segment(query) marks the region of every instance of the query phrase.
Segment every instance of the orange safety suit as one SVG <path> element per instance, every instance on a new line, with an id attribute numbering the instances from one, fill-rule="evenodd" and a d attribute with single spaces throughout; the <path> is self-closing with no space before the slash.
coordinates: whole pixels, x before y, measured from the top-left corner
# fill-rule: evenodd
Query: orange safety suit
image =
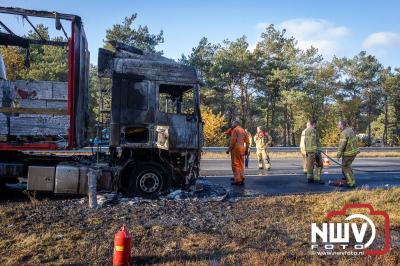
<path id="1" fill-rule="evenodd" d="M 230 128 L 224 132 L 225 135 L 230 136 L 231 136 L 231 134 L 233 130 L 233 128 Z"/>
<path id="2" fill-rule="evenodd" d="M 244 171 L 244 165 L 245 145 L 249 148 L 249 142 L 247 134 L 243 128 L 237 125 L 231 132 L 230 143 L 229 150 L 231 154 L 231 162 L 234 179 L 234 182 L 238 184 L 243 182 L 245 180 Z"/>

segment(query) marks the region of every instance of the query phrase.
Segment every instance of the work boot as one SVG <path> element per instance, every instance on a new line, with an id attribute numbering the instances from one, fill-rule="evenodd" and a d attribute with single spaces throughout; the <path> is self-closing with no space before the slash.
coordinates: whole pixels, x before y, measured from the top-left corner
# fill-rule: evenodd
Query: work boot
<path id="1" fill-rule="evenodd" d="M 321 184 L 325 184 L 323 183 L 325 182 L 321 181 L 321 177 L 322 169 L 321 167 L 317 167 L 316 170 L 316 174 L 313 179 L 314 179 L 314 183 Z"/>
<path id="2" fill-rule="evenodd" d="M 348 184 L 347 182 L 346 187 L 348 188 L 352 188 L 352 189 L 356 188 L 356 184 L 355 183 L 353 184 Z"/>
<path id="3" fill-rule="evenodd" d="M 259 170 L 263 169 L 263 165 L 262 160 L 258 160 L 258 168 Z"/>
<path id="4" fill-rule="evenodd" d="M 267 170 L 270 170 L 271 169 L 271 165 L 272 164 L 268 163 L 266 165 Z"/>
<path id="5" fill-rule="evenodd" d="M 356 183 L 353 177 L 352 173 L 346 173 L 346 179 L 347 187 L 352 188 L 354 188 L 356 185 Z"/>
<path id="6" fill-rule="evenodd" d="M 342 169 L 342 173 L 343 177 L 342 175 L 342 180 L 347 180 L 345 172 L 344 173 Z"/>
<path id="7" fill-rule="evenodd" d="M 307 176 L 307 183 L 314 183 L 314 180 L 312 176 L 308 175 Z"/>

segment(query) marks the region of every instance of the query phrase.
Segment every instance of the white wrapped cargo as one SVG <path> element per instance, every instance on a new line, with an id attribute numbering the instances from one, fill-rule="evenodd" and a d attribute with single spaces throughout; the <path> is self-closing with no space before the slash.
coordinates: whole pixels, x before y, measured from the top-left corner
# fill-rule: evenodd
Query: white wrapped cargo
<path id="1" fill-rule="evenodd" d="M 48 136 L 63 135 L 67 135 L 68 130 L 69 126 L 69 116 L 62 116 L 40 115 L 23 115 L 25 116 L 10 117 L 10 121 L 9 134 L 17 136 Z"/>
<path id="2" fill-rule="evenodd" d="M 7 116 L 3 114 L 0 113 L 0 135 L 7 135 L 9 132 L 7 120 Z"/>
<path id="3" fill-rule="evenodd" d="M 19 107 L 22 108 L 46 108 L 46 100 L 32 99 L 20 99 L 19 102 Z"/>
<path id="4" fill-rule="evenodd" d="M 67 82 L 43 81 L 30 81 L 24 80 L 10 81 L 0 80 L 1 95 L 0 102 L 0 107 L 15 107 L 27 109 L 52 109 L 67 110 L 68 106 L 67 97 L 68 93 Z M 0 134 L 5 135 L 7 134 L 15 136 L 48 136 L 67 135 L 69 126 L 69 115 L 36 114 L 22 113 L 18 115 L 10 115 L 9 124 L 7 124 L 7 120 L 4 114 L 0 118 Z"/>
<path id="5" fill-rule="evenodd" d="M 17 98 L 22 99 L 52 99 L 52 82 L 50 81 L 33 81 L 21 80 L 17 80 L 16 82 L 15 80 L 15 85 L 17 93 Z"/>
<path id="6" fill-rule="evenodd" d="M 17 94 L 17 98 L 24 99 L 30 99 L 51 100 L 67 100 L 68 92 L 67 86 L 67 82 L 45 81 L 36 81 L 18 80 L 13 83 L 15 83 L 15 87 Z"/>
<path id="7" fill-rule="evenodd" d="M 51 109 L 62 109 L 67 110 L 68 106 L 68 102 L 65 100 L 46 100 L 46 108 Z"/>
<path id="8" fill-rule="evenodd" d="M 16 97 L 16 93 L 15 86 L 14 82 L 6 80 L 0 80 L 0 107 L 12 107 L 14 106 L 14 102 Z"/>
<path id="9" fill-rule="evenodd" d="M 67 101 L 68 97 L 68 83 L 66 82 L 59 82 L 53 81 L 52 88 L 52 99 L 55 100 L 63 100 Z"/>
<path id="10" fill-rule="evenodd" d="M 30 99 L 20 99 L 19 102 L 19 107 L 22 108 L 26 108 L 53 109 L 60 109 L 67 110 L 68 106 L 68 105 L 67 101 L 63 100 L 50 100 Z"/>
<path id="11" fill-rule="evenodd" d="M 0 79 L 5 80 L 7 79 L 6 74 L 6 69 L 2 55 L 0 53 Z"/>

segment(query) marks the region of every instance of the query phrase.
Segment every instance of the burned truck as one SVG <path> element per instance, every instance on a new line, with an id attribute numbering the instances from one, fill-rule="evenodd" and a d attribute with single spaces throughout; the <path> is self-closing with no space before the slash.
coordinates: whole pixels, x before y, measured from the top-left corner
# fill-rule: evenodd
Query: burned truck
<path id="1" fill-rule="evenodd" d="M 27 61 L 29 61 L 29 50 L 31 45 L 48 45 L 64 47 L 68 59 L 67 80 L 58 81 L 5 80 L 5 75 L 0 82 L 0 184 L 7 182 L 16 182 L 21 179 L 27 179 L 27 190 L 53 192 L 61 194 L 87 194 L 87 174 L 90 169 L 98 171 L 98 189 L 116 190 L 131 196 L 136 195 L 155 197 L 169 190 L 173 186 L 188 188 L 194 183 L 199 174 L 200 154 L 203 133 L 200 109 L 199 80 L 196 71 L 193 67 L 181 64 L 157 54 L 151 53 L 111 40 L 111 50 L 100 48 L 98 54 L 98 76 L 111 84 L 111 101 L 110 120 L 106 127 L 110 132 L 109 143 L 104 147 L 93 147 L 89 140 L 88 132 L 97 126 L 89 123 L 89 55 L 88 46 L 80 16 L 52 12 L 0 7 L 0 13 L 20 16 L 27 21 L 31 17 L 38 17 L 55 20 L 56 29 L 62 29 L 65 36 L 65 41 L 36 40 L 18 36 L 7 27 L 5 32 L 0 32 L 0 45 L 15 46 L 26 49 Z M 61 23 L 69 23 L 71 31 L 69 35 Z M 30 20 L 29 23 L 36 30 Z"/>
<path id="2" fill-rule="evenodd" d="M 202 144 L 202 125 L 200 107 L 199 80 L 196 71 L 193 67 L 180 64 L 157 54 L 146 53 L 139 49 L 115 41 L 111 41 L 114 51 L 99 48 L 98 63 L 98 73 L 100 77 L 112 78 L 112 89 L 110 135 L 110 152 L 113 160 L 124 166 L 121 170 L 118 180 L 118 187 L 126 193 L 142 194 L 151 194 L 168 189 L 172 183 L 176 185 L 186 187 L 191 185 L 199 174 L 200 154 L 200 148 Z"/>

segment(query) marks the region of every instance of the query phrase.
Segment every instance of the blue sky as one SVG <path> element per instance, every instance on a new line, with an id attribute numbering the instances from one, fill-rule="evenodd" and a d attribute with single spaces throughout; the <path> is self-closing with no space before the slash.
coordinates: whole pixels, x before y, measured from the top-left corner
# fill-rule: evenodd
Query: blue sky
<path id="1" fill-rule="evenodd" d="M 183 53 L 188 54 L 197 44 L 201 37 L 206 36 L 212 43 L 219 43 L 227 38 L 233 40 L 243 35 L 247 36 L 251 48 L 255 45 L 265 25 L 273 23 L 279 28 L 286 28 L 289 35 L 293 35 L 299 42 L 301 49 L 312 45 L 316 46 L 326 59 L 330 59 L 334 54 L 340 56 L 352 56 L 364 49 L 375 56 L 386 66 L 400 67 L 400 21 L 399 17 L 400 1 L 345 1 L 341 0 L 331 1 L 304 0 L 292 1 L 287 0 L 263 1 L 227 1 L 223 0 L 217 1 L 157 1 L 147 0 L 101 1 L 87 0 L 83 1 L 73 0 L 16 0 L 10 1 L 2 0 L 0 6 L 15 6 L 24 8 L 72 13 L 82 17 L 85 27 L 91 53 L 91 61 L 96 64 L 97 56 L 97 49 L 102 46 L 106 29 L 116 23 L 120 23 L 124 17 L 132 13 L 138 13 L 137 24 L 148 25 L 151 32 L 156 33 L 164 29 L 165 43 L 158 47 L 164 51 L 165 56 L 176 59 Z M 12 28 L 16 26 L 18 34 L 29 29 L 29 25 L 23 23 L 13 17 L 0 16 L 0 19 Z"/>

